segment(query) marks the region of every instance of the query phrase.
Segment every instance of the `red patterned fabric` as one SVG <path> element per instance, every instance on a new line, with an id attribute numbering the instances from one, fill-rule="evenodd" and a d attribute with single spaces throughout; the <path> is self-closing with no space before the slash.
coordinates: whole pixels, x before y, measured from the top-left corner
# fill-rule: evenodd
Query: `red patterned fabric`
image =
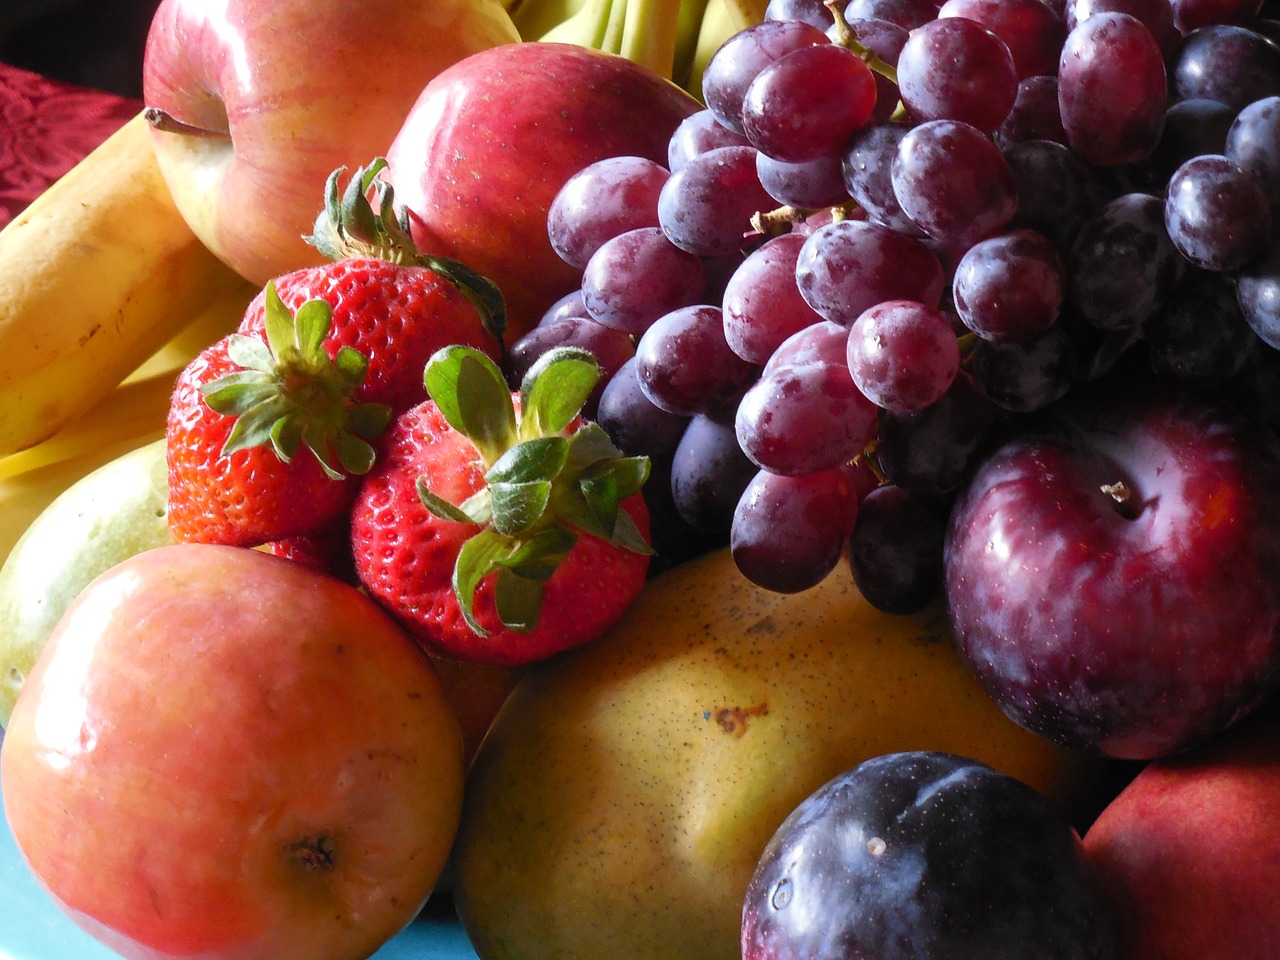
<path id="1" fill-rule="evenodd" d="M 69 85 L 0 63 L 0 227 L 7 223 L 53 182 L 142 108 L 139 101 Z"/>

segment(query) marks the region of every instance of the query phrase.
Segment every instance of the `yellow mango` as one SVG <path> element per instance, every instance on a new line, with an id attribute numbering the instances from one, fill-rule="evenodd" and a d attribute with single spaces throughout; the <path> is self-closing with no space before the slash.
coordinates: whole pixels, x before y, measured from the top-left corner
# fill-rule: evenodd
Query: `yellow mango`
<path id="1" fill-rule="evenodd" d="M 799 801 L 834 776 L 875 755 L 911 749 L 943 750 L 979 759 L 1041 790 L 1069 816 L 1098 803 L 1099 766 L 1025 731 L 1006 718 L 962 667 L 941 612 L 901 618 L 877 611 L 862 599 L 843 564 L 816 589 L 780 596 L 749 584 L 722 550 L 676 568 L 653 581 L 621 622 L 602 640 L 531 669 L 506 701 L 473 763 L 453 863 L 455 901 L 480 960 L 737 960 L 742 899 L 758 858 L 773 832 Z"/>

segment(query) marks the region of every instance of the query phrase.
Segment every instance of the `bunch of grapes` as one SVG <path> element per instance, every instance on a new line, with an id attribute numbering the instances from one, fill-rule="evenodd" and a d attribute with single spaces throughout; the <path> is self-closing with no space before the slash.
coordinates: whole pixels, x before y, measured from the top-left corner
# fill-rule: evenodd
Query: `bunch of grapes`
<path id="1" fill-rule="evenodd" d="M 766 588 L 790 593 L 812 587 L 846 557 L 862 592 L 881 609 L 906 613 L 930 603 L 940 590 L 942 546 L 950 502 L 997 434 L 1096 381 L 1120 377 L 1163 380 L 1228 396 L 1274 426 L 1280 421 L 1280 22 L 1260 0 L 852 0 L 771 0 L 765 20 L 728 39 L 705 68 L 703 109 L 673 132 L 666 166 L 635 157 L 612 157 L 583 169 L 563 186 L 548 215 L 549 238 L 559 256 L 582 270 L 582 280 L 511 353 L 518 370 L 550 346 L 568 341 L 595 351 L 608 372 L 592 413 L 623 450 L 653 458 L 650 492 L 658 550 L 674 560 L 726 542 L 745 576 Z"/>

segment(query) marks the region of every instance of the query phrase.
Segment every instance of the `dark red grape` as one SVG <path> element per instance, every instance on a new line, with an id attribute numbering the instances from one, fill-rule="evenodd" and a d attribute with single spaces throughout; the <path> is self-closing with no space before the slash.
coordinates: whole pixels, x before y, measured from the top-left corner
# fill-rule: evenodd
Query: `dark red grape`
<path id="1" fill-rule="evenodd" d="M 849 33 L 856 42 L 885 64 L 894 69 L 895 76 L 900 54 L 909 34 L 908 29 L 887 20 L 872 18 L 853 18 L 845 20 Z M 899 91 L 895 79 L 876 69 L 874 73 L 876 88 L 876 101 L 872 113 L 872 120 L 878 122 L 886 121 L 893 115 L 899 104 Z M 840 28 L 833 28 L 827 32 L 837 43 L 841 35 Z"/>
<path id="2" fill-rule="evenodd" d="M 1258 336 L 1273 348 L 1280 350 L 1280 237 L 1272 240 L 1268 251 L 1241 271 L 1237 279 L 1237 297 L 1243 316 Z"/>
<path id="3" fill-rule="evenodd" d="M 903 212 L 893 191 L 891 175 L 892 163 L 897 154 L 898 146 L 911 127 L 904 124 L 884 122 L 872 124 L 855 133 L 845 148 L 842 164 L 842 171 L 845 188 L 850 196 L 866 211 L 868 219 L 913 236 L 924 236 L 923 231 Z"/>
<path id="4" fill-rule="evenodd" d="M 689 421 L 671 461 L 671 489 L 673 502 L 681 519 L 701 535 L 728 544 L 733 515 L 742 493 L 759 469 L 740 449 L 732 424 L 698 414 Z"/>
<path id="5" fill-rule="evenodd" d="M 658 195 L 669 176 L 668 169 L 644 157 L 618 156 L 605 158 L 589 165 L 571 177 L 554 197 L 548 210 L 548 234 L 553 249 L 567 263 L 580 269 L 584 268 L 592 255 L 604 242 L 628 230 L 658 225 L 657 206 Z"/>
<path id="6" fill-rule="evenodd" d="M 898 58 L 897 79 L 901 100 L 916 121 L 953 120 L 969 124 L 985 133 L 993 132 L 1004 119 L 1015 101 L 1018 77 L 1013 58 L 1004 41 L 976 21 L 957 16 L 937 19 L 912 30 Z"/>
<path id="7" fill-rule="evenodd" d="M 634 356 L 617 369 L 600 395 L 596 419 L 615 445 L 626 454 L 634 456 L 667 457 L 673 454 L 689 421 L 689 417 L 669 412 L 655 405 L 640 386 Z"/>
<path id="8" fill-rule="evenodd" d="M 791 163 L 777 160 L 760 151 L 756 153 L 757 174 L 763 188 L 778 203 L 804 210 L 814 210 L 844 203 L 849 199 L 843 176 L 843 159 L 840 153 L 828 154 L 807 162 Z"/>
<path id="9" fill-rule="evenodd" d="M 917 414 L 898 414 L 887 412 L 882 416 L 875 456 L 882 473 L 888 481 L 916 491 L 938 494 L 954 491 L 963 482 L 996 422 L 996 408 L 965 372 L 961 371 L 946 394 L 936 403 Z"/>
<path id="10" fill-rule="evenodd" d="M 950 388 L 959 368 L 959 347 L 950 319 L 939 310 L 913 301 L 897 300 L 883 302 L 865 310 L 850 329 L 846 357 L 849 370 L 858 389 L 879 407 L 898 413 L 917 413 L 935 402 Z"/>
<path id="11" fill-rule="evenodd" d="M 923 610 L 938 599 L 942 590 L 942 552 L 949 500 L 924 495 L 888 483 L 869 492 L 861 502 L 849 542 L 849 563 L 854 581 L 864 598 L 877 609 L 896 615 L 910 615 Z"/>
<path id="12" fill-rule="evenodd" d="M 764 364 L 787 338 L 821 319 L 803 299 L 796 282 L 795 265 L 805 237 L 794 234 L 785 234 L 770 240 L 752 252 L 736 270 L 726 285 L 722 302 L 726 342 L 737 355 L 752 363 Z"/>
<path id="13" fill-rule="evenodd" d="M 1243 317 L 1237 298 L 1235 281 L 1220 273 L 1195 270 L 1186 277 L 1168 303 L 1146 323 L 1144 330 L 1147 353 L 1155 373 L 1180 384 L 1197 388 L 1215 388 L 1226 382 L 1243 368 L 1258 345 L 1258 339 Z"/>
<path id="14" fill-rule="evenodd" d="M 961 17 L 978 22 L 1002 40 L 1012 54 L 1018 80 L 1039 75 L 1056 74 L 1059 52 L 1065 37 L 1063 18 L 1051 7 L 1040 0 L 946 0 L 938 10 L 938 18 Z"/>
<path id="15" fill-rule="evenodd" d="M 1058 99 L 1058 80 L 1056 75 L 1038 75 L 1025 78 L 1020 82 L 1013 106 L 993 135 L 996 143 L 1003 149 L 1014 143 L 1035 140 L 1049 140 L 1062 144 L 1066 144 L 1066 135 L 1062 125 Z"/>
<path id="16" fill-rule="evenodd" d="M 730 146 L 712 150 L 690 160 L 668 179 L 659 196 L 658 211 L 661 228 L 671 242 L 683 250 L 701 257 L 724 256 L 750 247 L 751 219 L 756 213 L 772 209 L 777 204 L 761 184 L 756 169 L 754 148 L 747 146 Z"/>
<path id="17" fill-rule="evenodd" d="M 1169 0 L 1069 0 L 1065 7 L 1065 25 L 1068 32 L 1092 16 L 1103 13 L 1123 13 L 1135 17 L 1147 27 L 1160 48 L 1163 56 L 1168 59 L 1176 53 L 1182 42 L 1182 35 L 1174 24 L 1173 8 Z"/>
<path id="18" fill-rule="evenodd" d="M 963 255 L 957 267 L 953 284 L 953 298 L 957 313 L 968 329 L 985 339 L 1004 342 L 1030 339 L 1043 333 L 1057 320 L 1063 303 L 1066 280 L 1065 267 L 1056 247 L 1047 237 L 1033 230 L 1021 229 L 978 242 Z"/>
<path id="19" fill-rule="evenodd" d="M 1254 31 L 1235 25 L 1211 25 L 1194 30 L 1186 38 L 1171 68 L 1172 85 L 1177 99 L 1206 98 L 1220 101 L 1238 111 L 1254 101 L 1280 94 L 1280 47 Z"/>
<path id="20" fill-rule="evenodd" d="M 655 405 L 670 412 L 687 416 L 703 413 L 715 413 L 729 408 L 755 376 L 756 367 L 732 352 L 725 339 L 722 307 L 711 305 L 693 305 L 674 310 L 657 319 L 642 335 L 636 348 L 636 375 L 641 388 Z"/>
<path id="21" fill-rule="evenodd" d="M 1027 340 L 1005 343 L 980 340 L 967 357 L 965 369 L 989 400 L 1003 410 L 1018 413 L 1030 413 L 1044 408 L 1066 396 L 1077 381 L 1079 362 L 1074 341 L 1061 326 L 1054 326 L 1041 335 Z"/>
<path id="22" fill-rule="evenodd" d="M 1238 112 L 1229 126 L 1221 152 L 1251 173 L 1267 194 L 1272 210 L 1273 227 L 1280 223 L 1280 95 L 1256 101 Z"/>
<path id="23" fill-rule="evenodd" d="M 934 0 L 850 0 L 843 10 L 846 21 L 874 19 L 888 22 L 909 31 L 926 24 L 936 18 L 937 6 Z"/>
<path id="24" fill-rule="evenodd" d="M 1259 182 L 1240 165 L 1222 155 L 1205 155 L 1191 159 L 1177 169 L 1170 180 L 1164 211 L 1166 229 L 1172 242 L 1188 260 L 1202 268 L 1226 272 L 1238 269 L 1259 255 L 1266 246 L 1272 227 L 1269 199 Z"/>
<path id="25" fill-rule="evenodd" d="M 723 43 L 708 62 L 702 78 L 702 92 L 707 109 L 725 126 L 743 135 L 742 106 L 747 89 L 762 69 L 788 53 L 806 46 L 829 43 L 824 31 L 803 21 L 791 20 L 765 20 L 738 32 Z"/>
<path id="26" fill-rule="evenodd" d="M 604 243 L 589 260 L 581 281 L 583 301 L 591 317 L 600 323 L 638 336 L 656 319 L 671 310 L 698 302 L 705 287 L 705 269 L 700 259 L 670 243 L 659 227 L 643 227 L 622 234 Z"/>
<path id="27" fill-rule="evenodd" d="M 670 137 L 668 144 L 667 168 L 671 173 L 681 169 L 693 158 L 716 148 L 727 146 L 750 146 L 745 136 L 728 128 L 718 121 L 708 108 L 694 113 L 682 120 Z"/>
<path id="28" fill-rule="evenodd" d="M 1164 193 L 1167 187 L 1169 179 L 1184 162 L 1203 154 L 1220 154 L 1224 152 L 1228 132 L 1236 112 L 1222 102 L 1206 99 L 1179 100 L 1168 107 L 1160 140 L 1145 164 L 1150 171 L 1151 193 Z"/>
<path id="29" fill-rule="evenodd" d="M 1089 17 L 1069 33 L 1061 51 L 1059 71 L 1059 107 L 1069 146 L 1089 162 L 1101 166 L 1131 163 L 1150 155 L 1159 141 L 1169 94 L 1163 55 L 1151 31 L 1138 19 L 1125 13 L 1102 13 Z"/>

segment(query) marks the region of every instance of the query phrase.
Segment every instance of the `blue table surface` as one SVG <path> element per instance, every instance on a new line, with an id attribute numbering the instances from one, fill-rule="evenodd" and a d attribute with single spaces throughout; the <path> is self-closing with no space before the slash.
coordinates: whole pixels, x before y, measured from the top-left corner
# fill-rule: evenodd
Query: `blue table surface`
<path id="1" fill-rule="evenodd" d="M 29 870 L 18 849 L 5 817 L 0 809 L 0 960 L 117 960 L 119 955 L 99 944 L 70 921 L 53 902 Z M 429 911 L 372 956 L 374 960 L 477 960 L 460 924 L 449 915 L 435 916 L 438 911 Z"/>

